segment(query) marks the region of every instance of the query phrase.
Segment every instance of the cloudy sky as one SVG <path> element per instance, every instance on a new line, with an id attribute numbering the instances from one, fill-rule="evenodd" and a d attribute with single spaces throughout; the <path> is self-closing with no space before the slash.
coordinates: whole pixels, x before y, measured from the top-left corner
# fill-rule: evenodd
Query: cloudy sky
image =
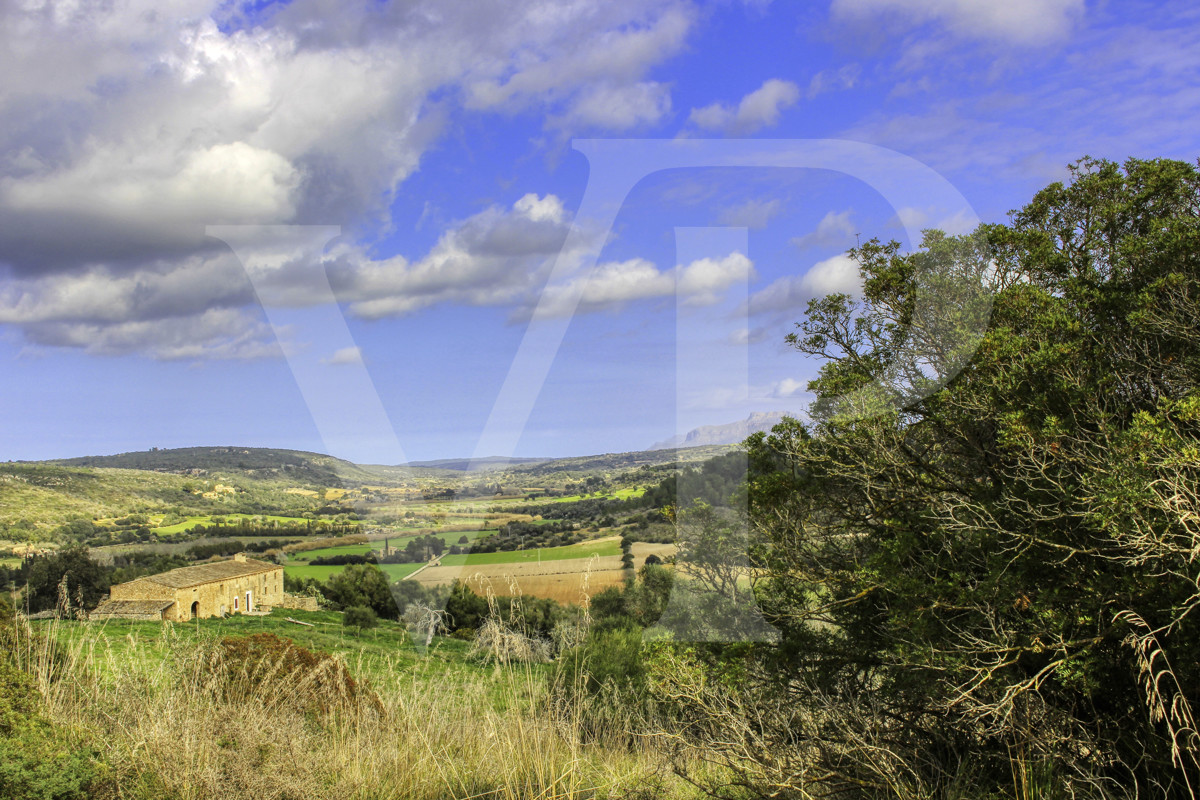
<path id="1" fill-rule="evenodd" d="M 0 411 L 5 421 L 0 458 L 33 459 L 205 444 L 295 447 L 380 463 L 468 455 L 564 455 L 637 449 L 697 425 L 731 421 L 757 410 L 801 411 L 814 365 L 782 343 L 812 296 L 856 289 L 856 270 L 843 253 L 859 236 L 909 241 L 924 226 L 966 231 L 976 219 L 1000 221 L 1079 157 L 1200 157 L 1200 12 L 1194 3 L 1109 0 L 824 0 L 817 2 L 642 0 L 298 0 L 283 2 L 0 0 Z"/>

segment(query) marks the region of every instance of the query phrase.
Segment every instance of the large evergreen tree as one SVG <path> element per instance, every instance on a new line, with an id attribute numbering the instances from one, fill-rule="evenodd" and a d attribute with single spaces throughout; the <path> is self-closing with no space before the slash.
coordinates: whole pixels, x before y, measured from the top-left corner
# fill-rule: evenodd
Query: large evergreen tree
<path id="1" fill-rule="evenodd" d="M 963 785 L 1008 796 L 1193 797 L 1200 788 L 1195 710 L 1200 703 L 1200 248 L 1200 171 L 1181 161 L 1080 161 L 1068 180 L 1045 188 L 1006 225 L 988 225 L 963 238 L 931 232 L 915 254 L 875 240 L 852 252 L 866 280 L 862 297 L 832 296 L 814 302 L 790 342 L 801 351 L 828 359 L 811 388 L 817 396 L 808 424 L 789 422 L 751 440 L 750 518 L 764 541 L 760 599 L 784 640 L 754 649 L 743 690 L 735 699 L 684 684 L 697 666 L 673 655 L 662 669 L 662 688 L 691 701 L 685 717 L 753 789 L 799 796 L 835 788 L 856 796 L 941 796 Z M 968 288 L 981 280 L 995 291 L 983 337 L 970 336 L 983 304 Z"/>

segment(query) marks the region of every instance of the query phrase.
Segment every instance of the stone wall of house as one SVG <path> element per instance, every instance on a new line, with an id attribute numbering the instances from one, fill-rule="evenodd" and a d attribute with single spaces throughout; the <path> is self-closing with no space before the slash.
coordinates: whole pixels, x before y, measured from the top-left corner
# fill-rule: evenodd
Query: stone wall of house
<path id="1" fill-rule="evenodd" d="M 173 621 L 187 621 L 196 617 L 205 618 L 227 614 L 244 612 L 264 606 L 269 607 L 277 604 L 283 595 L 283 567 L 268 572 L 221 579 L 208 583 L 172 590 L 176 605 L 169 609 L 167 618 Z"/>
<path id="2" fill-rule="evenodd" d="M 176 602 L 166 613 L 166 619 L 178 622 L 242 612 L 261 607 L 278 606 L 283 597 L 283 567 L 260 573 L 221 579 L 191 587 L 172 588 L 145 578 L 113 586 L 110 591 L 111 599 L 118 600 L 172 599 Z"/>

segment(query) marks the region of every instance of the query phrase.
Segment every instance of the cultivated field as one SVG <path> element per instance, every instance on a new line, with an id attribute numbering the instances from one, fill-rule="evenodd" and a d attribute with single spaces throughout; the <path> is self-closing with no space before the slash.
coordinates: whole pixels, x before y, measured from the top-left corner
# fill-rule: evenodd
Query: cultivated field
<path id="1" fill-rule="evenodd" d="M 589 556 L 566 559 L 545 559 L 540 562 L 527 560 L 484 563 L 475 563 L 434 566 L 423 569 L 411 579 L 428 586 L 448 585 L 457 579 L 466 581 L 479 592 L 483 585 L 490 585 L 493 592 L 500 595 L 523 594 L 552 599 L 564 603 L 579 603 L 585 594 L 590 597 L 608 587 L 621 584 L 628 573 L 622 568 L 619 555 Z M 640 567 L 651 553 L 662 558 L 675 554 L 675 544 L 634 543 L 635 569 Z M 473 554 L 471 558 L 491 556 L 510 555 L 497 553 L 493 554 Z"/>

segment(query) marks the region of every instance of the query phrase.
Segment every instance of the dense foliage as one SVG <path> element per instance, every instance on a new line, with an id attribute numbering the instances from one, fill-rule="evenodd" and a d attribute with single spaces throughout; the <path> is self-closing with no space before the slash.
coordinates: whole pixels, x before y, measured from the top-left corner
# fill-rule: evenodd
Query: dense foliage
<path id="1" fill-rule="evenodd" d="M 34 612 L 54 608 L 58 602 L 60 586 L 65 584 L 69 602 L 87 609 L 93 608 L 107 592 L 111 583 L 111 571 L 91 559 L 86 548 L 72 547 L 51 554 L 25 559 L 16 579 L 27 587 L 24 600 L 28 610 Z"/>
<path id="2" fill-rule="evenodd" d="M 1200 700 L 1200 623 L 1196 562 L 1200 539 L 1200 171 L 1184 162 L 1131 160 L 1124 165 L 1087 160 L 1073 166 L 1070 183 L 1050 185 L 1005 224 L 956 238 L 929 231 L 920 251 L 907 255 L 875 240 L 852 252 L 866 278 L 862 299 L 834 295 L 815 302 L 790 342 L 804 353 L 825 357 L 808 426 L 791 421 L 751 439 L 750 517 L 762 541 L 760 601 L 783 637 L 778 645 L 756 647 L 736 693 L 697 686 L 704 661 L 678 656 L 662 672 L 661 691 L 686 700 L 692 734 L 760 794 L 799 796 L 835 791 L 850 797 L 940 796 L 967 785 L 977 796 L 1192 797 L 1200 785 L 1200 741 L 1193 712 Z M 986 331 L 962 363 L 956 350 L 981 308 L 966 287 L 983 280 L 996 290 Z M 920 309 L 933 295 L 943 301 L 934 315 Z"/>

